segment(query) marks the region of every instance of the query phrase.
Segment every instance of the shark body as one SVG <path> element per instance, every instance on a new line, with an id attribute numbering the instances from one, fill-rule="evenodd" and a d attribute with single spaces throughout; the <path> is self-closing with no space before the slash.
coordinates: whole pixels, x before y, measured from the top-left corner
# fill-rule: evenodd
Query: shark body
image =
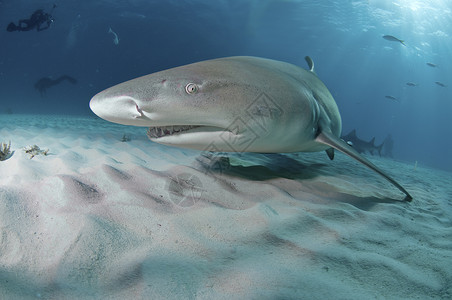
<path id="1" fill-rule="evenodd" d="M 119 124 L 149 127 L 148 136 L 153 141 L 162 144 L 208 151 L 229 152 L 259 152 L 263 153 L 312 152 L 325 150 L 331 160 L 334 156 L 334 148 L 355 159 L 380 174 L 406 195 L 405 200 L 409 201 L 413 198 L 403 187 L 340 139 L 341 127 L 341 119 L 337 105 L 327 88 L 315 73 L 313 60 L 309 57 L 305 57 L 310 69 L 306 70 L 288 63 L 264 58 L 240 56 L 215 59 L 191 64 L 162 71 L 134 79 L 109 88 L 95 95 L 90 102 L 90 108 L 95 114 L 104 119 Z"/>

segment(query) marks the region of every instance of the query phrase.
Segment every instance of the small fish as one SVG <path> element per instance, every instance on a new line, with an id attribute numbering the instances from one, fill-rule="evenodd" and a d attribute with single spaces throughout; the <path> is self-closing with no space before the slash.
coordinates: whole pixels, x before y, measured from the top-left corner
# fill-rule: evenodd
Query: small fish
<path id="1" fill-rule="evenodd" d="M 390 95 L 386 95 L 385 98 L 397 101 L 399 100 L 395 97 Z"/>
<path id="2" fill-rule="evenodd" d="M 407 82 L 406 85 L 413 87 L 420 85 L 412 82 L 411 82 Z"/>
<path id="3" fill-rule="evenodd" d="M 426 64 L 431 67 L 436 68 L 437 66 L 437 65 L 433 63 L 427 62 Z"/>
<path id="4" fill-rule="evenodd" d="M 442 87 L 446 87 L 448 86 L 440 82 L 436 81 L 435 83 L 440 86 Z"/>
<path id="5" fill-rule="evenodd" d="M 111 29 L 111 28 L 110 26 L 108 33 L 109 33 L 113 34 L 114 38 L 113 36 L 113 43 L 116 45 L 120 44 L 119 43 L 119 38 L 117 34 Z"/>
<path id="6" fill-rule="evenodd" d="M 389 41 L 399 42 L 403 45 L 406 46 L 406 45 L 403 40 L 401 40 L 391 35 L 384 35 L 383 38 Z"/>

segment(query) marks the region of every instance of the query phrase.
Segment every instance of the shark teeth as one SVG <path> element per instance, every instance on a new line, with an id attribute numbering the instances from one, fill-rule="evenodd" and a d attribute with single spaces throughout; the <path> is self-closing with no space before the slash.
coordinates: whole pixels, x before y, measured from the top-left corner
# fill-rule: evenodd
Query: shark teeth
<path id="1" fill-rule="evenodd" d="M 155 127 L 151 127 L 147 130 L 147 134 L 149 138 L 157 138 L 165 136 L 170 135 L 184 131 L 185 131 L 201 126 L 189 125 L 186 125 L 182 126 L 169 126 Z"/>

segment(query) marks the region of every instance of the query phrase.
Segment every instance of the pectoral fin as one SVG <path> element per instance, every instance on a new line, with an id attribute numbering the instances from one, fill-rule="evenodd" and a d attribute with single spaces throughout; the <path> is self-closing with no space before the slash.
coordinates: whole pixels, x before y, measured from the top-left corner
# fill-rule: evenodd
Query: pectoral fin
<path id="1" fill-rule="evenodd" d="M 334 158 L 334 148 L 330 148 L 324 151 L 327 153 L 327 154 L 330 160 L 333 160 Z"/>
<path id="2" fill-rule="evenodd" d="M 411 201 L 412 197 L 403 187 L 388 175 L 381 170 L 372 163 L 362 156 L 355 150 L 350 146 L 339 138 L 328 132 L 320 132 L 315 140 L 320 143 L 327 145 L 334 148 L 339 151 L 358 161 L 374 171 L 382 176 L 396 187 L 406 195 L 404 201 Z"/>

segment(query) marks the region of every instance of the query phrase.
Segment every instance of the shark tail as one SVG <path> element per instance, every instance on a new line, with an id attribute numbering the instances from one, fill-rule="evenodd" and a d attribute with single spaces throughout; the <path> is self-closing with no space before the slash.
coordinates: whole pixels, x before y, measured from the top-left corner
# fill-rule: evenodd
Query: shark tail
<path id="1" fill-rule="evenodd" d="M 380 157 L 381 157 L 381 151 L 384 145 L 384 141 L 380 144 L 382 145 L 376 146 L 376 148 L 377 150 Z"/>

